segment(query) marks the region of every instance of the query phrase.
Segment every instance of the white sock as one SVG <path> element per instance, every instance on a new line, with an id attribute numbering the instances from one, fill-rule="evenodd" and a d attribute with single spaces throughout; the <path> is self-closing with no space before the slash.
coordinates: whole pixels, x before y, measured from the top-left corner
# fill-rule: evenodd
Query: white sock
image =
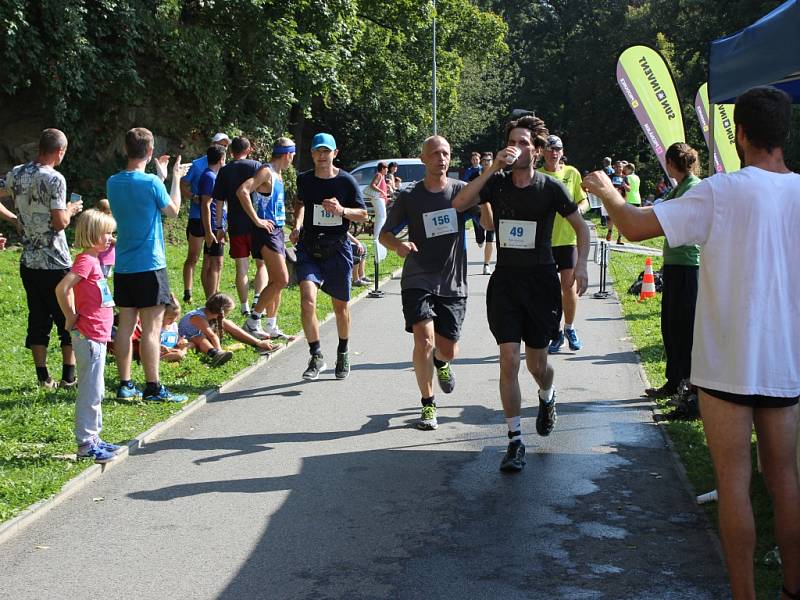
<path id="1" fill-rule="evenodd" d="M 506 418 L 509 433 L 517 433 L 511 439 L 510 441 L 521 440 L 521 416 L 514 416 L 516 417 Z"/>
<path id="2" fill-rule="evenodd" d="M 275 328 L 277 325 L 277 317 L 267 317 L 266 321 L 269 328 Z"/>
<path id="3" fill-rule="evenodd" d="M 573 324 L 569 323 L 570 324 L 565 323 L 564 328 L 566 330 L 572 330 L 573 328 Z"/>
<path id="4" fill-rule="evenodd" d="M 250 308 L 249 303 L 245 301 L 246 302 L 241 303 L 241 311 L 249 313 L 250 312 Z"/>
<path id="5" fill-rule="evenodd" d="M 540 400 L 545 401 L 543 402 L 548 402 L 552 401 L 554 392 L 554 387 L 546 389 L 539 389 L 538 393 Z"/>

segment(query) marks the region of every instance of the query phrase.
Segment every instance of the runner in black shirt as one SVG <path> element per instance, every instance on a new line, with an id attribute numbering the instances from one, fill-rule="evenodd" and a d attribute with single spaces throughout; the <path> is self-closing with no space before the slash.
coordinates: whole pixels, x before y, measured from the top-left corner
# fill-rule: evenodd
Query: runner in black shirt
<path id="1" fill-rule="evenodd" d="M 497 262 L 487 290 L 487 312 L 490 328 L 499 346 L 500 360 L 500 394 L 509 430 L 510 444 L 500 467 L 505 472 L 519 472 L 525 464 L 520 421 L 521 396 L 518 378 L 520 359 L 520 340 L 525 342 L 526 366 L 539 386 L 539 411 L 536 424 L 539 435 L 549 435 L 556 421 L 554 380 L 554 371 L 547 361 L 547 346 L 559 328 L 561 316 L 561 298 L 560 285 L 551 247 L 552 226 L 557 211 L 574 227 L 577 235 L 578 261 L 574 270 L 579 296 L 587 289 L 588 228 L 562 183 L 535 171 L 535 164 L 543 150 L 548 132 L 541 119 L 527 115 L 508 124 L 506 131 L 507 147 L 499 152 L 491 166 L 457 195 L 452 204 L 458 211 L 466 211 L 480 201 L 491 206 L 497 241 Z M 502 169 L 513 162 L 511 172 Z"/>

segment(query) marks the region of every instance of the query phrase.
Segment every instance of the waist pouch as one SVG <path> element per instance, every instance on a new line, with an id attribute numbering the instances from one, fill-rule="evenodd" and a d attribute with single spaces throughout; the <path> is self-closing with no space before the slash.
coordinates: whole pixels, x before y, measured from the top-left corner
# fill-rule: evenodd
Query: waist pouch
<path id="1" fill-rule="evenodd" d="M 321 233 L 314 234 L 304 233 L 301 239 L 304 248 L 309 255 L 315 260 L 320 261 L 324 261 L 338 253 L 344 243 L 346 236 L 325 234 Z"/>

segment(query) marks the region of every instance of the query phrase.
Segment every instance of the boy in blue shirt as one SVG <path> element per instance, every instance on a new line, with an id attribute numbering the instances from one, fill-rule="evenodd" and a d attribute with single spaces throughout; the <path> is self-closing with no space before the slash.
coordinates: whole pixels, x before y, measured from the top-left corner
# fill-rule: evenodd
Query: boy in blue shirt
<path id="1" fill-rule="evenodd" d="M 162 214 L 168 217 L 177 217 L 181 202 L 179 181 L 184 170 L 179 155 L 173 166 L 173 178 L 170 194 L 159 178 L 145 172 L 145 167 L 152 158 L 154 146 L 153 134 L 145 128 L 134 128 L 127 132 L 125 140 L 127 159 L 126 169 L 110 177 L 107 182 L 107 197 L 117 224 L 116 260 L 114 278 L 114 301 L 119 310 L 119 321 L 115 344 L 115 352 L 120 378 L 117 398 L 123 400 L 137 397 L 142 394 L 131 381 L 132 336 L 138 320 L 141 320 L 142 333 L 140 341 L 141 362 L 145 372 L 146 384 L 143 396 L 145 400 L 180 402 L 186 400 L 186 396 L 172 394 L 159 382 L 160 332 L 165 306 L 172 303 L 167 273 L 162 221 Z"/>

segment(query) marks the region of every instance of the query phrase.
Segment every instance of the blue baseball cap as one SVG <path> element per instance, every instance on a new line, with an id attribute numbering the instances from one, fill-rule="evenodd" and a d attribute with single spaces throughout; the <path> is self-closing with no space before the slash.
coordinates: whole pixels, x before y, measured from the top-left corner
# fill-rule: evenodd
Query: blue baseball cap
<path id="1" fill-rule="evenodd" d="M 325 147 L 332 151 L 337 149 L 336 142 L 334 138 L 331 134 L 325 133 L 319 133 L 313 136 L 311 146 L 311 150 L 315 150 L 321 147 Z"/>

